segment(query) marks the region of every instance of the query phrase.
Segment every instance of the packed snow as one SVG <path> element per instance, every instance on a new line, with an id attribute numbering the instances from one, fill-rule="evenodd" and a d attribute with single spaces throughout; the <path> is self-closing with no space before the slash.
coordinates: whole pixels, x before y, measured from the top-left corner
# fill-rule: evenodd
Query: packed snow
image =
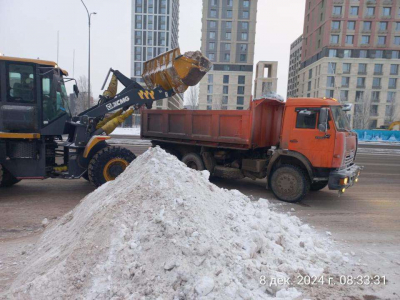
<path id="1" fill-rule="evenodd" d="M 333 274 L 348 265 L 348 258 L 335 249 L 328 237 L 319 235 L 295 216 L 278 212 L 267 200 L 252 201 L 238 191 L 222 189 L 209 182 L 209 173 L 205 171 L 199 172 L 188 168 L 176 158 L 158 147 L 150 149 L 134 161 L 117 179 L 102 186 L 84 198 L 76 208 L 58 220 L 49 224 L 27 260 L 27 266 L 19 275 L 5 296 L 21 299 L 229 299 L 264 299 L 275 298 L 288 299 L 303 298 L 322 291 L 322 287 L 317 289 L 288 285 L 272 286 L 261 282 L 260 278 L 289 278 L 293 280 L 298 274 L 314 276 Z M 328 298 L 319 293 L 320 298 Z M 325 289 L 332 293 L 334 289 Z"/>
<path id="2" fill-rule="evenodd" d="M 140 127 L 127 128 L 117 127 L 111 134 L 112 136 L 121 135 L 125 135 L 140 136 Z"/>

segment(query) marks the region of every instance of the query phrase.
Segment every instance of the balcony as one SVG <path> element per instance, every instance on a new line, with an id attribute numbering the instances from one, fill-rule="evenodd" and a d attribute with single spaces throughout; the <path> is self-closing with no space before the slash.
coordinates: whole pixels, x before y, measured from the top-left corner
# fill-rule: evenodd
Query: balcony
<path id="1" fill-rule="evenodd" d="M 342 14 L 337 14 L 333 13 L 332 16 L 333 19 L 341 19 L 342 18 Z"/>
<path id="2" fill-rule="evenodd" d="M 358 71 L 358 75 L 367 75 L 367 71 Z M 365 87 L 365 84 L 364 85 Z"/>
<path id="3" fill-rule="evenodd" d="M 373 84 L 372 89 L 380 89 L 383 87 L 380 85 L 374 85 Z M 379 101 L 379 100 L 378 99 L 378 101 Z"/>
<path id="4" fill-rule="evenodd" d="M 391 0 L 383 0 L 382 4 L 385 5 L 393 5 L 393 1 Z"/>
<path id="5" fill-rule="evenodd" d="M 361 47 L 365 48 L 370 47 L 370 44 L 360 44 L 360 48 Z"/>
<path id="6" fill-rule="evenodd" d="M 361 85 L 357 84 L 357 88 L 364 89 L 365 88 L 365 84 Z"/>
<path id="7" fill-rule="evenodd" d="M 341 31 L 341 29 L 331 29 L 331 33 L 340 33 Z"/>
<path id="8" fill-rule="evenodd" d="M 385 48 L 388 46 L 385 44 L 377 44 L 376 47 L 381 48 Z"/>
<path id="9" fill-rule="evenodd" d="M 375 15 L 365 15 L 365 19 L 374 19 L 375 17 Z"/>
<path id="10" fill-rule="evenodd" d="M 371 33 L 371 29 L 362 29 L 362 31 L 361 32 L 366 34 L 370 34 Z"/>
<path id="11" fill-rule="evenodd" d="M 391 19 L 391 15 L 382 15 L 381 18 L 384 19 Z"/>
<path id="12" fill-rule="evenodd" d="M 383 72 L 381 71 L 377 72 L 374 72 L 374 75 L 383 75 Z"/>
<path id="13" fill-rule="evenodd" d="M 366 3 L 368 6 L 373 6 L 377 4 L 377 1 L 375 0 L 367 0 Z"/>

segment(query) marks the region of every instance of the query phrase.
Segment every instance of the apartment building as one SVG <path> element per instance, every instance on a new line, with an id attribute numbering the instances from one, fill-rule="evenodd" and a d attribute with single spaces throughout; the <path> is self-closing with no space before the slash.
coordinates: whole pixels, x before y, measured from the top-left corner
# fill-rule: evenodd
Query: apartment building
<path id="1" fill-rule="evenodd" d="M 256 70 L 255 82 L 254 87 L 254 99 L 261 99 L 265 95 L 270 94 L 277 93 L 278 77 L 277 78 L 278 68 L 278 61 L 261 61 L 257 63 Z"/>
<path id="2" fill-rule="evenodd" d="M 202 35 L 202 41 L 201 50 L 213 63 L 213 69 L 203 79 L 200 83 L 199 98 L 199 109 L 221 109 L 240 110 L 247 109 L 249 105 L 252 93 L 252 88 L 255 38 L 256 28 L 257 4 L 257 0 L 203 0 Z"/>
<path id="3" fill-rule="evenodd" d="M 302 35 L 294 41 L 291 45 L 290 50 L 290 57 L 289 68 L 288 85 L 287 98 L 289 98 L 298 97 L 299 85 L 299 74 L 298 74 L 301 67 L 301 61 L 302 49 L 303 37 Z"/>
<path id="4" fill-rule="evenodd" d="M 299 86 L 299 96 L 308 97 L 333 97 L 344 103 L 350 103 L 354 104 L 349 117 L 354 128 L 377 128 L 392 121 L 398 113 L 400 93 L 399 71 L 400 59 L 400 0 L 307 0 L 304 24 L 301 67 L 298 78 Z"/>
<path id="5" fill-rule="evenodd" d="M 131 78 L 141 84 L 145 84 L 142 78 L 143 66 L 143 62 L 155 57 L 167 51 L 178 47 L 179 21 L 179 0 L 132 0 L 132 9 L 131 66 Z M 155 108 L 170 109 L 178 109 L 182 107 L 183 103 L 179 97 L 174 97 L 168 99 L 160 100 L 156 102 Z"/>

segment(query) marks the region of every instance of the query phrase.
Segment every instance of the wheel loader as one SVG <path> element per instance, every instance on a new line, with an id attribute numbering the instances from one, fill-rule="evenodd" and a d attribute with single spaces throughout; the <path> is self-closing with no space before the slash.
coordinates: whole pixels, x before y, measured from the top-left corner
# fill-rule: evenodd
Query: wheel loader
<path id="1" fill-rule="evenodd" d="M 74 179 L 85 178 L 97 187 L 114 179 L 135 159 L 135 155 L 127 149 L 108 145 L 109 134 L 136 110 L 144 106 L 150 110 L 154 101 L 171 97 L 198 83 L 211 67 L 211 62 L 199 52 L 189 52 L 182 55 L 178 47 L 144 63 L 143 78 L 147 85 L 146 89 L 117 70 L 110 69 L 103 87 L 112 73 L 108 88 L 99 98 L 98 104 L 81 113 L 77 116 L 71 116 L 68 106 L 68 97 L 64 83 L 75 79 L 68 77 L 68 72 L 60 68 L 56 63 L 49 61 L 0 56 L 0 187 L 9 187 L 24 179 L 40 179 L 53 178 Z M 121 92 L 117 93 L 118 81 L 124 86 Z M 78 96 L 79 92 L 75 83 L 74 91 Z"/>

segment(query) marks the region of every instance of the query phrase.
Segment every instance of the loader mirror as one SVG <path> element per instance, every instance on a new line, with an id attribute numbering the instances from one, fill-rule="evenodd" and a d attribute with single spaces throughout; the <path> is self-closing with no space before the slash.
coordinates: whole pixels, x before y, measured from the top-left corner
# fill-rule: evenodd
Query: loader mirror
<path id="1" fill-rule="evenodd" d="M 73 87 L 74 92 L 76 96 L 77 98 L 79 94 L 79 90 L 76 84 L 74 84 Z"/>
<path id="2" fill-rule="evenodd" d="M 319 131 L 324 132 L 326 132 L 328 127 L 328 118 L 329 112 L 328 108 L 321 108 L 320 110 L 318 126 Z"/>

